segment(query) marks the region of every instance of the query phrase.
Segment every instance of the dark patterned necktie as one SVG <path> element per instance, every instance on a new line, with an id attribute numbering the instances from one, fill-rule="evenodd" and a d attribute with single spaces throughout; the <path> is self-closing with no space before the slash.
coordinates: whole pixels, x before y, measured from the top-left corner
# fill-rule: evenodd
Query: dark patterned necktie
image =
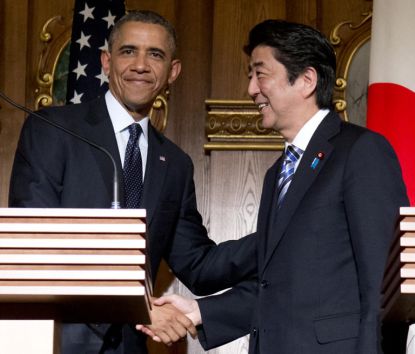
<path id="1" fill-rule="evenodd" d="M 277 207 L 279 208 L 288 190 L 290 184 L 294 176 L 295 167 L 303 152 L 301 149 L 293 145 L 289 145 L 286 150 L 284 156 L 282 167 L 280 173 L 278 177 L 278 185 L 277 196 L 278 194 Z"/>
<path id="2" fill-rule="evenodd" d="M 141 125 L 134 123 L 128 127 L 130 135 L 126 149 L 123 172 L 124 180 L 124 184 L 125 204 L 126 208 L 139 208 L 143 189 L 142 160 L 139 145 L 139 137 L 142 132 Z"/>

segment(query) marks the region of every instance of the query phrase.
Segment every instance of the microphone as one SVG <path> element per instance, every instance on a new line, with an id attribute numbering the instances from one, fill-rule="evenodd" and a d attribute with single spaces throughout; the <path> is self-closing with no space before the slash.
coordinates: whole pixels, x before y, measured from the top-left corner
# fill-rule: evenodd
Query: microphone
<path id="1" fill-rule="evenodd" d="M 0 91 L 0 97 L 8 103 L 14 107 L 19 109 L 40 119 L 50 125 L 58 129 L 63 131 L 72 136 L 99 150 L 108 156 L 112 163 L 113 167 L 113 198 L 111 204 L 111 209 L 120 209 L 119 192 L 118 172 L 116 164 L 114 159 L 112 155 L 108 150 L 101 146 L 93 142 L 88 139 L 83 137 L 59 124 L 51 121 L 37 112 L 35 112 L 24 106 L 17 103 Z"/>

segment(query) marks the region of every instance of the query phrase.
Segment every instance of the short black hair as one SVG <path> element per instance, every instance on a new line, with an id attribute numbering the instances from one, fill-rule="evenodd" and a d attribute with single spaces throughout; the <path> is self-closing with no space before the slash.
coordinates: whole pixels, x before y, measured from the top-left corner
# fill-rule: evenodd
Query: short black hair
<path id="1" fill-rule="evenodd" d="M 336 65 L 336 58 L 334 49 L 325 36 L 317 30 L 307 25 L 274 19 L 270 19 L 262 22 L 253 27 L 249 34 L 248 44 L 243 48 L 246 54 L 251 55 L 253 50 L 258 46 L 268 46 L 273 48 L 273 54 L 276 60 L 285 66 L 288 74 L 288 79 L 291 84 L 309 67 L 313 67 L 316 71 L 318 76 L 316 95 L 317 104 L 319 108 L 333 108 L 332 100 L 335 81 Z"/>
<path id="2" fill-rule="evenodd" d="M 166 29 L 169 39 L 169 44 L 172 51 L 173 57 L 174 57 L 176 53 L 177 41 L 177 37 L 176 32 L 172 24 L 167 20 L 156 12 L 148 10 L 132 10 L 127 13 L 116 22 L 109 36 L 108 43 L 108 48 L 110 52 L 112 48 L 115 38 L 118 34 L 122 25 L 128 22 L 139 22 L 151 24 L 156 24 L 161 26 Z"/>

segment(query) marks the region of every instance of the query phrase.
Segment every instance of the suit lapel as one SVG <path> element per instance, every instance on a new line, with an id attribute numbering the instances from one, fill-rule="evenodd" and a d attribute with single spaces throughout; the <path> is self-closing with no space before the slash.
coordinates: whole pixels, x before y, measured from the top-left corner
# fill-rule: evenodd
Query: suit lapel
<path id="1" fill-rule="evenodd" d="M 114 131 L 105 102 L 104 96 L 98 99 L 98 100 L 91 102 L 89 111 L 86 116 L 87 128 L 83 135 L 108 151 L 114 159 L 117 169 L 119 184 L 118 182 L 119 198 L 123 206 L 123 191 L 122 168 L 120 157 Z M 103 152 L 91 146 L 91 150 L 95 158 L 108 193 L 108 197 L 112 202 L 113 196 L 113 182 L 114 170 L 113 165 L 109 157 Z"/>
<path id="2" fill-rule="evenodd" d="M 270 224 L 273 220 L 273 214 L 276 211 L 272 204 L 276 202 L 276 198 L 274 196 L 276 192 L 277 174 L 281 168 L 282 158 L 280 157 L 274 164 L 270 169 L 266 176 L 264 180 L 263 190 L 259 212 L 258 219 L 258 235 L 260 235 L 258 242 L 258 265 L 259 269 L 262 269 L 264 264 L 268 242 L 269 232 L 268 232 Z"/>
<path id="3" fill-rule="evenodd" d="M 149 122 L 148 152 L 144 184 L 142 206 L 147 209 L 147 225 L 150 225 L 152 219 L 157 205 L 167 171 L 168 163 L 169 163 L 166 148 L 164 147 L 162 135 L 155 130 Z"/>
<path id="4" fill-rule="evenodd" d="M 268 245 L 263 270 L 271 258 L 274 252 L 285 232 L 294 214 L 306 193 L 309 189 L 332 154 L 333 146 L 328 140 L 340 131 L 340 119 L 335 113 L 331 112 L 324 119 L 317 129 L 310 141 L 297 169 L 287 193 L 277 213 L 277 217 L 269 219 L 275 219 L 269 229 L 268 240 Z M 324 158 L 319 161 L 315 168 L 312 168 L 313 161 L 319 153 L 324 153 Z"/>

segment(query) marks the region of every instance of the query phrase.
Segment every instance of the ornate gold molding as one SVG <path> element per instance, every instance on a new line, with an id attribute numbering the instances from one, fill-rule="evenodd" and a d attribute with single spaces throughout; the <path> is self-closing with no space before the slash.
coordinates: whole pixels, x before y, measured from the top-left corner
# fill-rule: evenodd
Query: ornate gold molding
<path id="1" fill-rule="evenodd" d="M 164 94 L 158 95 L 153 103 L 152 108 L 149 114 L 151 122 L 154 127 L 161 132 L 165 132 L 164 131 L 167 125 L 168 113 L 168 106 L 169 90 L 166 90 Z"/>
<path id="2" fill-rule="evenodd" d="M 336 25 L 330 34 L 330 42 L 335 47 L 337 60 L 337 68 L 334 98 L 335 108 L 344 119 L 348 121 L 346 95 L 346 91 L 348 84 L 350 65 L 357 51 L 370 39 L 371 33 L 371 26 L 372 12 L 362 14 L 363 18 L 361 22 L 355 24 L 351 21 L 343 21 Z"/>
<path id="3" fill-rule="evenodd" d="M 262 118 L 257 109 L 257 107 L 251 100 L 217 100 L 209 99 L 204 102 L 208 110 L 205 129 L 208 142 L 204 145 L 205 151 L 218 150 L 282 150 L 284 147 L 284 141 L 281 135 L 274 130 L 262 128 Z"/>
<path id="4" fill-rule="evenodd" d="M 35 90 L 35 109 L 37 109 L 53 105 L 53 92 L 54 76 L 59 59 L 63 51 L 70 41 L 71 31 L 71 22 L 60 16 L 54 16 L 46 21 L 39 36 L 44 45 L 41 52 L 38 64 L 38 69 L 36 75 L 36 82 L 38 86 Z"/>

